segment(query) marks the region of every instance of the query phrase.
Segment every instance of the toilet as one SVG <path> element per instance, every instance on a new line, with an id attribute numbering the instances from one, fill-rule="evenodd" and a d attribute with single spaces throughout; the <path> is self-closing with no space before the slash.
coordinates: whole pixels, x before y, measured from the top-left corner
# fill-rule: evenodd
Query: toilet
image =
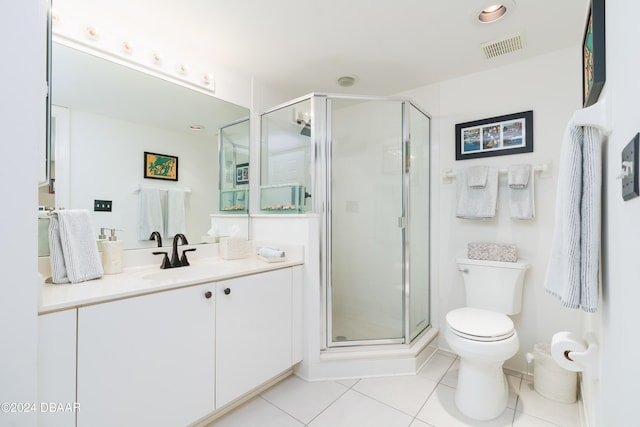
<path id="1" fill-rule="evenodd" d="M 445 338 L 450 347 L 461 358 L 455 397 L 455 404 L 461 412 L 470 418 L 478 420 L 488 420 L 499 416 L 506 408 L 508 397 L 508 385 L 503 370 L 504 362 L 515 355 L 519 348 L 518 336 L 512 320 L 507 316 L 520 313 L 522 304 L 522 292 L 525 273 L 529 265 L 523 262 L 506 262 L 469 259 L 457 259 L 458 269 L 463 276 L 466 296 L 466 307 L 455 309 L 446 314 Z"/>

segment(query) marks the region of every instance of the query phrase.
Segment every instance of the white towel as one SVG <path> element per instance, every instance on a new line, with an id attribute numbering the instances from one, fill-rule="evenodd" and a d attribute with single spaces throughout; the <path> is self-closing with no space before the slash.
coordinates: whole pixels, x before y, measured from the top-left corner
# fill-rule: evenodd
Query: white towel
<path id="1" fill-rule="evenodd" d="M 566 129 L 561 151 L 558 188 L 556 203 L 556 222 L 550 258 L 546 274 L 544 287 L 547 292 L 559 298 L 563 306 L 574 309 L 581 308 L 588 313 L 597 311 L 600 236 L 601 172 L 601 148 L 598 130 L 590 127 L 577 127 L 570 122 Z"/>
<path id="2" fill-rule="evenodd" d="M 475 166 L 467 169 L 467 186 L 474 188 L 483 188 L 487 185 L 488 169 L 490 169 L 486 166 Z"/>
<path id="3" fill-rule="evenodd" d="M 528 186 L 529 178 L 532 178 L 531 173 L 532 168 L 530 164 L 524 164 L 522 165 L 514 165 L 509 167 L 508 172 L 508 186 L 511 188 L 525 188 Z"/>
<path id="4" fill-rule="evenodd" d="M 533 169 L 530 164 L 524 165 L 515 165 L 508 168 L 508 189 L 510 216 L 515 219 L 533 219 L 535 215 L 534 184 Z"/>
<path id="5" fill-rule="evenodd" d="M 103 277 L 103 272 L 100 255 L 97 248 L 89 211 L 85 210 L 58 210 L 52 215 L 50 229 L 50 240 L 52 279 L 54 283 L 76 283 Z"/>
<path id="6" fill-rule="evenodd" d="M 150 236 L 153 231 L 157 231 L 163 234 L 164 230 L 164 225 L 160 195 L 160 190 L 152 188 L 141 188 L 139 195 L 139 210 L 138 233 L 138 240 L 149 240 Z"/>
<path id="7" fill-rule="evenodd" d="M 467 177 L 467 170 L 463 169 L 458 171 L 456 176 L 458 198 L 457 203 L 456 216 L 460 218 L 471 219 L 481 219 L 495 217 L 498 187 L 498 169 L 493 167 L 489 167 L 487 173 L 487 179 L 485 187 L 469 187 Z"/>
<path id="8" fill-rule="evenodd" d="M 168 191 L 167 198 L 167 210 L 166 237 L 172 237 L 179 233 L 186 234 L 186 222 L 185 199 L 185 191 L 172 189 Z"/>

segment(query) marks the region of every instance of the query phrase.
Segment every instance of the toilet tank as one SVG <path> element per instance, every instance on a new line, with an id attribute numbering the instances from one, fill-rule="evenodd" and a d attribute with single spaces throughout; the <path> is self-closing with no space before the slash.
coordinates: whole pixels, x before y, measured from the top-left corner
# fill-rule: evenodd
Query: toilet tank
<path id="1" fill-rule="evenodd" d="M 525 273 L 530 264 L 523 262 L 505 262 L 468 259 L 457 259 L 458 269 L 463 276 L 466 298 L 466 306 L 490 310 L 510 315 L 520 313 L 522 305 L 522 292 Z"/>

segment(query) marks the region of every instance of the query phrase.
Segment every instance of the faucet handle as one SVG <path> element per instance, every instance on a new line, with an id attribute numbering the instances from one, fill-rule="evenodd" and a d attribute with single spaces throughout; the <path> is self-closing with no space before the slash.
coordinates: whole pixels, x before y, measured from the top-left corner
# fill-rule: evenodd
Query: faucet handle
<path id="1" fill-rule="evenodd" d="M 186 252 L 196 251 L 197 248 L 189 248 L 191 249 L 186 249 L 182 251 L 182 256 L 180 262 L 181 262 L 181 266 L 189 266 L 190 264 L 186 256 Z"/>
<path id="2" fill-rule="evenodd" d="M 163 251 L 155 251 L 151 253 L 154 255 L 164 255 L 164 257 L 162 263 L 160 267 L 162 269 L 172 268 L 172 266 L 169 260 L 167 252 Z"/>

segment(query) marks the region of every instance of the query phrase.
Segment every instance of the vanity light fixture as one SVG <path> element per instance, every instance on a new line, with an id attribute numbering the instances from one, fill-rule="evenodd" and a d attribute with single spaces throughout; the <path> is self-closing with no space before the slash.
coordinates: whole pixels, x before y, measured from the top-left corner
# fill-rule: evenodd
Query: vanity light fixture
<path id="1" fill-rule="evenodd" d="M 161 65 L 163 61 L 163 55 L 159 52 L 154 52 L 152 56 L 152 60 L 155 65 Z"/>
<path id="2" fill-rule="evenodd" d="M 496 21 L 504 16 L 507 12 L 507 7 L 502 4 L 496 4 L 489 6 L 482 10 L 478 16 L 478 20 L 482 23 L 491 23 Z"/>
<path id="3" fill-rule="evenodd" d="M 127 41 L 126 41 L 122 43 L 122 48 L 124 52 L 128 54 L 132 54 L 133 52 L 134 47 L 132 43 Z"/>
<path id="4" fill-rule="evenodd" d="M 91 39 L 92 40 L 98 40 L 99 38 L 99 30 L 97 27 L 89 26 L 91 27 L 87 27 L 86 32 L 87 37 Z"/>
<path id="5" fill-rule="evenodd" d="M 213 75 L 212 73 L 204 73 L 202 77 L 202 80 L 205 85 L 209 85 L 213 83 L 214 82 Z"/>
<path id="6" fill-rule="evenodd" d="M 52 8 L 51 13 L 51 21 L 53 25 L 56 25 L 59 21 L 59 17 L 58 13 L 54 10 Z"/>
<path id="7" fill-rule="evenodd" d="M 189 73 L 190 69 L 189 65 L 185 63 L 183 63 L 178 65 L 177 70 L 180 74 L 185 75 L 186 75 Z"/>

